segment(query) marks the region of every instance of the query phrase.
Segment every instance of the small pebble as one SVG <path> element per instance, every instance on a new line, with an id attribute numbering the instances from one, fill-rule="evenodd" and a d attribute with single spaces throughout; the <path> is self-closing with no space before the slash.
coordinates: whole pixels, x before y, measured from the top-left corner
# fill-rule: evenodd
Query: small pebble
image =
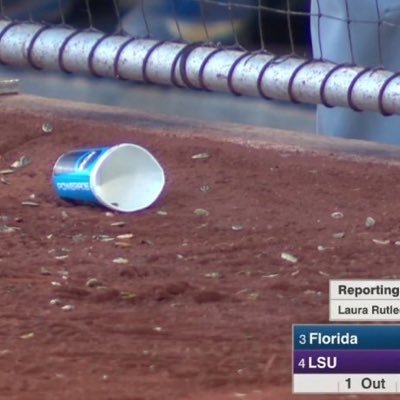
<path id="1" fill-rule="evenodd" d="M 101 285 L 97 279 L 95 278 L 91 278 L 86 281 L 86 286 L 91 288 L 101 286 Z"/>
<path id="2" fill-rule="evenodd" d="M 281 258 L 286 261 L 293 263 L 297 263 L 298 262 L 298 258 L 291 254 L 286 252 L 282 252 L 281 254 Z"/>
<path id="3" fill-rule="evenodd" d="M 74 309 L 75 307 L 75 306 L 71 304 L 67 304 L 63 306 L 60 308 L 64 311 L 70 311 Z"/>
<path id="4" fill-rule="evenodd" d="M 28 156 L 22 156 L 20 159 L 12 163 L 11 168 L 13 168 L 15 169 L 24 167 L 32 163 L 32 158 Z"/>
<path id="5" fill-rule="evenodd" d="M 53 299 L 51 299 L 49 303 L 51 305 L 61 305 L 61 300 L 57 298 Z"/>
<path id="6" fill-rule="evenodd" d="M 10 183 L 3 177 L 0 178 L 1 183 L 6 184 L 4 185 L 8 185 Z"/>
<path id="7" fill-rule="evenodd" d="M 200 153 L 192 155 L 192 159 L 206 159 L 210 157 L 210 154 L 205 152 L 201 153 Z"/>
<path id="8" fill-rule="evenodd" d="M 18 230 L 18 228 L 5 225 L 0 225 L 0 233 L 12 233 Z"/>
<path id="9" fill-rule="evenodd" d="M 374 218 L 368 216 L 366 219 L 365 224 L 366 227 L 369 228 L 375 225 L 376 222 Z"/>
<path id="10" fill-rule="evenodd" d="M 63 211 L 62 209 L 61 214 L 62 219 L 66 219 L 70 216 L 68 214 L 64 209 Z"/>
<path id="11" fill-rule="evenodd" d="M 105 216 L 108 217 L 113 217 L 114 215 L 114 213 L 110 212 L 105 212 Z"/>
<path id="12" fill-rule="evenodd" d="M 24 201 L 20 203 L 22 204 L 20 205 L 34 207 L 39 207 L 40 205 L 39 203 L 31 201 Z"/>
<path id="13" fill-rule="evenodd" d="M 31 164 L 32 162 L 32 158 L 30 156 L 26 156 L 24 155 L 19 159 L 20 167 L 24 167 Z"/>
<path id="14" fill-rule="evenodd" d="M 53 132 L 53 128 L 52 124 L 48 122 L 44 122 L 42 125 L 42 132 L 46 134 L 51 134 Z"/>
<path id="15" fill-rule="evenodd" d="M 64 279 L 64 277 L 68 277 L 69 276 L 69 272 L 65 270 L 62 270 L 58 271 L 58 274 L 62 276 Z"/>
<path id="16" fill-rule="evenodd" d="M 118 222 L 114 222 L 110 224 L 111 226 L 116 227 L 124 227 L 126 224 L 126 222 L 122 221 L 116 221 Z"/>
<path id="17" fill-rule="evenodd" d="M 122 291 L 120 294 L 121 299 L 126 300 L 132 300 L 136 299 L 137 295 L 136 294 L 132 292 Z"/>
<path id="18" fill-rule="evenodd" d="M 24 340 L 30 339 L 34 337 L 34 332 L 29 332 L 31 333 L 24 334 L 19 337 Z"/>
<path id="19" fill-rule="evenodd" d="M 165 216 L 168 215 L 168 212 L 162 210 L 158 210 L 156 214 L 161 216 Z"/>
<path id="20" fill-rule="evenodd" d="M 12 169 L 2 169 L 4 170 L 0 170 L 0 175 L 7 175 L 12 174 L 16 171 Z"/>
<path id="21" fill-rule="evenodd" d="M 113 263 L 120 264 L 127 264 L 129 260 L 125 258 L 119 257 L 120 258 L 116 258 L 112 260 Z"/>
<path id="22" fill-rule="evenodd" d="M 208 192 L 210 189 L 211 188 L 207 185 L 204 185 L 200 187 L 200 191 L 204 193 Z"/>
<path id="23" fill-rule="evenodd" d="M 72 236 L 72 241 L 75 243 L 81 243 L 84 239 L 84 235 L 82 234 L 76 234 Z"/>
<path id="24" fill-rule="evenodd" d="M 153 330 L 159 332 L 161 332 L 163 330 L 162 327 L 158 326 L 156 327 L 154 327 Z"/>
<path id="25" fill-rule="evenodd" d="M 49 234 L 45 237 L 49 240 L 51 240 L 53 238 L 53 234 Z"/>
<path id="26" fill-rule="evenodd" d="M 40 270 L 40 274 L 46 276 L 52 275 L 51 274 L 51 272 L 47 269 L 45 267 L 41 267 Z"/>
<path id="27" fill-rule="evenodd" d="M 260 294 L 255 292 L 253 292 L 249 294 L 248 297 L 249 300 L 258 300 L 260 296 Z"/>
<path id="28" fill-rule="evenodd" d="M 105 242 L 112 241 L 115 239 L 107 235 L 93 235 L 92 238 L 93 240 L 97 240 Z"/>
<path id="29" fill-rule="evenodd" d="M 64 260 L 68 258 L 70 256 L 66 254 L 64 255 L 60 255 L 53 257 L 57 260 Z"/>
<path id="30" fill-rule="evenodd" d="M 221 274 L 218 272 L 209 272 L 211 273 L 206 273 L 205 276 L 206 278 L 215 279 L 219 279 L 221 278 Z"/>
<path id="31" fill-rule="evenodd" d="M 274 273 L 276 274 L 271 274 L 263 275 L 262 278 L 267 278 L 271 279 L 269 278 L 274 278 L 279 276 L 279 274 Z"/>
<path id="32" fill-rule="evenodd" d="M 341 212 L 333 212 L 331 215 L 332 218 L 336 219 L 340 219 L 344 217 L 343 213 Z"/>
<path id="33" fill-rule="evenodd" d="M 118 235 L 116 237 L 116 239 L 121 240 L 125 240 L 132 239 L 134 235 L 130 233 L 126 234 L 124 234 Z"/>
<path id="34" fill-rule="evenodd" d="M 194 214 L 198 216 L 207 216 L 209 215 L 209 211 L 206 210 L 201 208 L 198 208 L 194 210 Z"/>
<path id="35" fill-rule="evenodd" d="M 114 242 L 114 244 L 117 248 L 118 247 L 122 248 L 131 247 L 131 244 L 128 242 Z"/>
<path id="36" fill-rule="evenodd" d="M 382 245 L 386 245 L 390 244 L 390 240 L 384 240 L 376 239 L 372 239 L 372 240 L 375 244 Z"/>
<path id="37" fill-rule="evenodd" d="M 345 232 L 338 232 L 333 234 L 333 238 L 337 239 L 341 239 L 345 237 Z"/>
<path id="38" fill-rule="evenodd" d="M 323 245 L 318 245 L 317 248 L 318 251 L 322 252 L 328 249 L 329 249 L 329 247 L 321 246 Z"/>
<path id="39" fill-rule="evenodd" d="M 243 226 L 238 224 L 236 225 L 232 225 L 232 230 L 237 231 L 239 231 L 243 229 Z"/>
<path id="40" fill-rule="evenodd" d="M 99 239 L 99 240 L 103 242 L 107 242 L 114 241 L 114 238 L 110 237 L 103 237 Z"/>

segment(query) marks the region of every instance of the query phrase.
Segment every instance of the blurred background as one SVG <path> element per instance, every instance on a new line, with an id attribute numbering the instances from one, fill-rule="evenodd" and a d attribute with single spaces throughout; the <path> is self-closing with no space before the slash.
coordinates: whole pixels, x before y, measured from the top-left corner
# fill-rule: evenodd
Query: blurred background
<path id="1" fill-rule="evenodd" d="M 0 0 L 0 15 L 3 19 L 64 25 L 79 29 L 88 29 L 165 40 L 174 40 L 220 44 L 250 51 L 267 51 L 276 54 L 294 54 L 304 57 L 310 56 L 309 11 L 309 0 L 120 0 Z M 0 66 L 0 78 L 20 78 L 22 92 L 42 96 L 109 105 L 208 121 L 231 122 L 305 132 L 315 132 L 315 107 L 307 105 L 294 105 L 288 102 L 270 101 L 256 98 L 234 97 L 230 95 L 187 90 L 114 80 L 39 71 L 32 71 Z"/>

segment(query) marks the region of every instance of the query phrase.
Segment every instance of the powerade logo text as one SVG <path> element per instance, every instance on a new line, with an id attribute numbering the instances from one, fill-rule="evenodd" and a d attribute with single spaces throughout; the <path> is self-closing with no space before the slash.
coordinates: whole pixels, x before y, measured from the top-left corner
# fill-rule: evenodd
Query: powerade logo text
<path id="1" fill-rule="evenodd" d="M 62 182 L 60 183 L 56 183 L 57 187 L 60 191 L 67 191 L 65 190 L 74 191 L 90 191 L 90 186 L 88 182 L 70 182 L 64 183 L 66 182 Z"/>

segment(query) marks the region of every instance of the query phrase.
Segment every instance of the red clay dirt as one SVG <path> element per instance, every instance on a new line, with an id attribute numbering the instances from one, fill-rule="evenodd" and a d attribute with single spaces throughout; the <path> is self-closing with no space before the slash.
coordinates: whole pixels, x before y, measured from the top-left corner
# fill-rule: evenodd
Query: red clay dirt
<path id="1" fill-rule="evenodd" d="M 129 124 L 99 121 L 93 119 L 8 106 L 3 99 L 1 114 L 0 169 L 6 169 L 23 155 L 32 157 L 32 164 L 3 177 L 6 183 L 0 182 L 0 226 L 17 227 L 16 231 L 0 233 L 0 399 L 153 399 L 305 399 L 311 397 L 291 395 L 291 327 L 293 323 L 328 323 L 328 283 L 331 278 L 399 278 L 400 247 L 394 244 L 400 237 L 400 171 L 397 162 L 387 163 L 284 148 L 262 148 L 199 137 L 183 137 L 161 129 L 137 127 L 134 120 Z M 166 169 L 167 184 L 162 196 L 151 208 L 139 213 L 106 215 L 106 210 L 94 207 L 72 205 L 58 199 L 51 185 L 52 166 L 59 155 L 73 148 L 112 145 L 123 142 L 137 143 L 149 149 Z M 99 235 L 115 236 L 132 233 L 133 238 L 101 241 Z M 298 256 L 298 262 L 293 264 L 280 258 L 283 251 Z M 41 127 L 48 120 L 54 127 L 52 134 L 43 134 Z M 369 215 L 377 221 L 375 226 L 366 229 L 365 220 Z M 211 156 L 206 159 L 192 159 L 192 155 L 206 152 Z M 210 215 L 200 217 L 193 212 L 199 208 L 207 210 Z M 371 239 L 390 240 L 390 245 L 375 244 Z M 20 205 L 24 201 L 39 202 L 38 207 Z M 127 264 L 117 264 L 112 261 L 120 257 L 128 259 Z M 337 220 L 330 216 L 336 210 L 345 216 Z M 346 232 L 342 239 L 332 237 L 337 232 Z M 127 225 L 120 227 L 110 225 L 123 220 Z M 334 398 L 316 395 L 313 399 Z M 318 246 L 328 247 L 320 252 Z"/>

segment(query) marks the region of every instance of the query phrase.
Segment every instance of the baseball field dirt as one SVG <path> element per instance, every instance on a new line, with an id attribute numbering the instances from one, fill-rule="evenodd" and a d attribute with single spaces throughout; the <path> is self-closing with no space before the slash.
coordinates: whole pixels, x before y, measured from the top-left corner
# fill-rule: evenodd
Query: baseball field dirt
<path id="1" fill-rule="evenodd" d="M 293 323 L 328 323 L 328 281 L 333 278 L 399 278 L 400 240 L 400 173 L 397 149 L 358 142 L 326 140 L 317 137 L 232 125 L 217 126 L 102 107 L 71 104 L 19 95 L 0 98 L 0 304 L 0 398 L 37 400 L 52 399 L 149 399 L 153 400 L 176 399 L 305 399 L 311 397 L 291 395 L 291 331 Z M 154 205 L 141 213 L 121 214 L 94 207 L 67 203 L 57 197 L 51 185 L 52 165 L 61 154 L 75 148 L 112 145 L 125 142 L 136 143 L 150 150 L 165 168 L 167 182 L 164 192 Z M 31 162 L 7 172 L 20 157 Z M 312 399 L 346 398 L 342 396 L 316 396 Z M 374 218 L 375 224 L 367 228 L 366 217 Z M 50 132 L 43 132 L 43 123 L 51 124 Z M 192 156 L 206 152 L 200 159 Z"/>

